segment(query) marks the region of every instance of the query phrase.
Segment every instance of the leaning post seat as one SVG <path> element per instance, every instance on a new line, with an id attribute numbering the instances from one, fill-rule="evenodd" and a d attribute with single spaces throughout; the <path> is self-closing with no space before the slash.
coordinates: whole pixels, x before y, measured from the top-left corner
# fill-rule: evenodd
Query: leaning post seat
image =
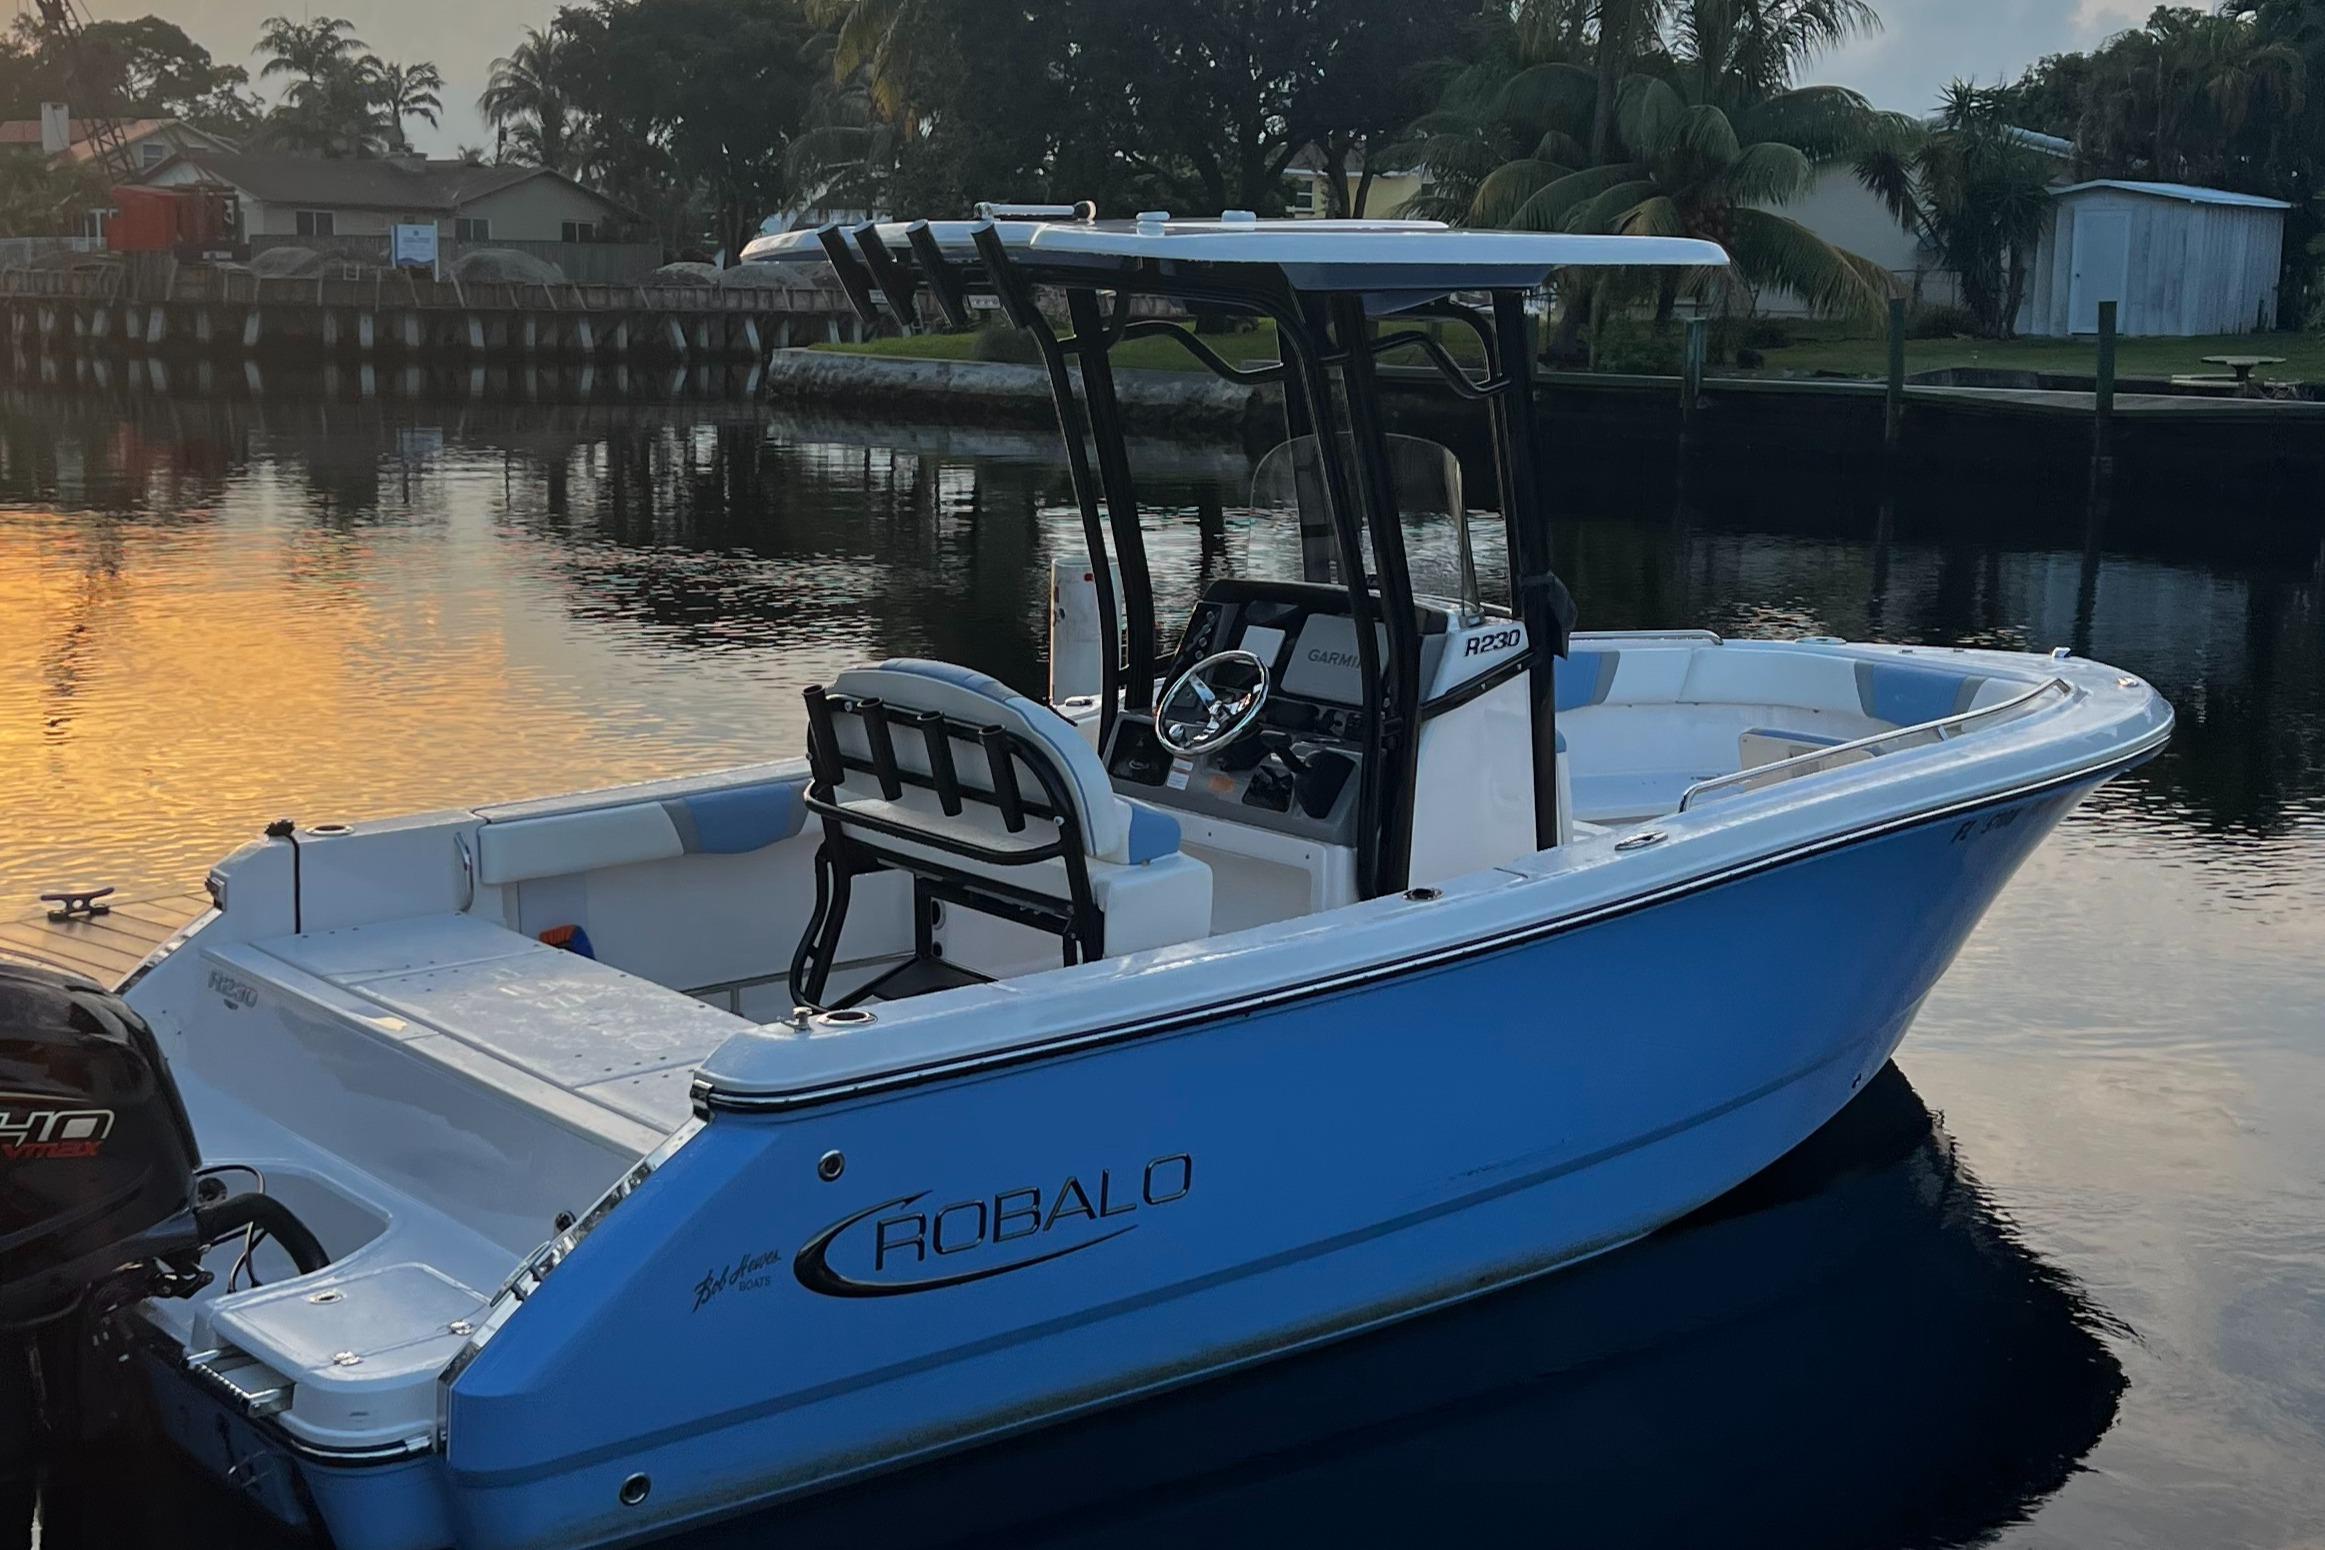
<path id="1" fill-rule="evenodd" d="M 825 826 L 817 861 L 818 901 L 794 958 L 790 988 L 800 1003 L 820 1006 L 841 945 L 853 879 L 875 872 L 902 871 L 913 877 L 915 957 L 847 998 L 898 997 L 977 981 L 987 976 L 943 960 L 937 941 L 937 904 L 954 905 L 1057 936 L 1064 965 L 1205 936 L 1210 928 L 1211 879 L 1208 867 L 1180 853 L 1176 819 L 1118 795 L 1095 751 L 1067 719 L 987 675 L 940 662 L 901 658 L 841 673 L 830 686 L 806 689 L 811 777 L 804 804 Z"/>

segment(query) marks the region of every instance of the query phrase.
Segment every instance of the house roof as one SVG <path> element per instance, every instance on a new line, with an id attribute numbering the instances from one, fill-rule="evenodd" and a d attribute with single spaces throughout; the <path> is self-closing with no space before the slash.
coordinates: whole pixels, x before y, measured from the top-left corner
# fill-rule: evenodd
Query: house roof
<path id="1" fill-rule="evenodd" d="M 172 117 L 125 119 L 117 122 L 124 144 L 135 144 L 165 131 L 200 145 L 222 149 L 230 147 L 231 142 Z M 39 147 L 43 142 L 43 126 L 39 120 L 0 120 L 0 148 Z M 74 117 L 68 121 L 68 147 L 65 154 L 76 160 L 90 160 L 100 153 L 94 138 L 95 120 Z"/>
<path id="2" fill-rule="evenodd" d="M 457 160 L 429 160 L 418 164 L 386 158 L 326 158 L 278 153 L 231 153 L 189 149 L 144 174 L 148 180 L 182 161 L 262 202 L 316 208 L 371 209 L 449 214 L 490 195 L 540 177 L 569 184 L 614 214 L 635 218 L 627 207 L 550 169 L 512 164 L 488 164 Z"/>
<path id="3" fill-rule="evenodd" d="M 2096 189 L 2112 189 L 2198 204 L 2282 210 L 2293 208 L 2288 202 L 2260 196 L 2188 184 L 2112 179 L 2095 179 L 2055 189 L 2055 196 L 2062 197 Z"/>

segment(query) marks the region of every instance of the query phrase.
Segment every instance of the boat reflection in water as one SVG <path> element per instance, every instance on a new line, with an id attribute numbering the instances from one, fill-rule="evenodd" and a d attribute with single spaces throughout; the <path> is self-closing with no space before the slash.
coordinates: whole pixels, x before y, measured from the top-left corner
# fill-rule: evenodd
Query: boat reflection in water
<path id="1" fill-rule="evenodd" d="M 931 1545 L 983 1536 L 1054 1545 L 1428 1542 L 1451 1529 L 1492 1525 L 1571 1545 L 1927 1546 L 1968 1542 L 2022 1518 L 2063 1484 L 2111 1423 L 2126 1382 L 2104 1336 L 2129 1333 L 2021 1244 L 1894 1064 L 1804 1146 L 1741 1188 L 1644 1242 L 1562 1274 L 1312 1354 L 692 1537 L 689 1546 L 831 1542 Z"/>

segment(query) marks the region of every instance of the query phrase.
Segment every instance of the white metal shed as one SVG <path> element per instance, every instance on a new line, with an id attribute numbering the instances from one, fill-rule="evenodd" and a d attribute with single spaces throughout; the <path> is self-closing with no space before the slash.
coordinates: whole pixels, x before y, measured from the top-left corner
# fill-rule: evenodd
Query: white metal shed
<path id="1" fill-rule="evenodd" d="M 2018 323 L 2023 334 L 2050 336 L 2096 333 L 2100 301 L 2118 301 L 2118 332 L 2129 335 L 2192 336 L 2251 332 L 2275 326 L 2286 202 L 2194 185 L 2106 179 L 2055 189 L 2048 227 L 2038 245 Z"/>

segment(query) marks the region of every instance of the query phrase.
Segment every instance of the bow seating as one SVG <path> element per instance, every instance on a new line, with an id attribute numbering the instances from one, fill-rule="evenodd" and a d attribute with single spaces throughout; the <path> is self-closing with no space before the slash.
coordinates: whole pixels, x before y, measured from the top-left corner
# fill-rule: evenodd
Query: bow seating
<path id="1" fill-rule="evenodd" d="M 1212 880 L 1208 866 L 1179 852 L 1179 824 L 1165 813 L 1117 795 L 1096 752 L 1066 719 L 985 674 L 925 659 L 892 659 L 807 690 L 811 781 L 804 804 L 825 826 L 817 861 L 818 901 L 794 959 L 790 987 L 798 1002 L 820 1006 L 838 952 L 854 878 L 886 870 L 912 876 L 916 950 L 911 960 L 845 999 L 896 998 L 992 977 L 945 958 L 939 905 L 952 905 L 1058 937 L 1066 965 L 1203 937 L 1210 931 Z"/>

